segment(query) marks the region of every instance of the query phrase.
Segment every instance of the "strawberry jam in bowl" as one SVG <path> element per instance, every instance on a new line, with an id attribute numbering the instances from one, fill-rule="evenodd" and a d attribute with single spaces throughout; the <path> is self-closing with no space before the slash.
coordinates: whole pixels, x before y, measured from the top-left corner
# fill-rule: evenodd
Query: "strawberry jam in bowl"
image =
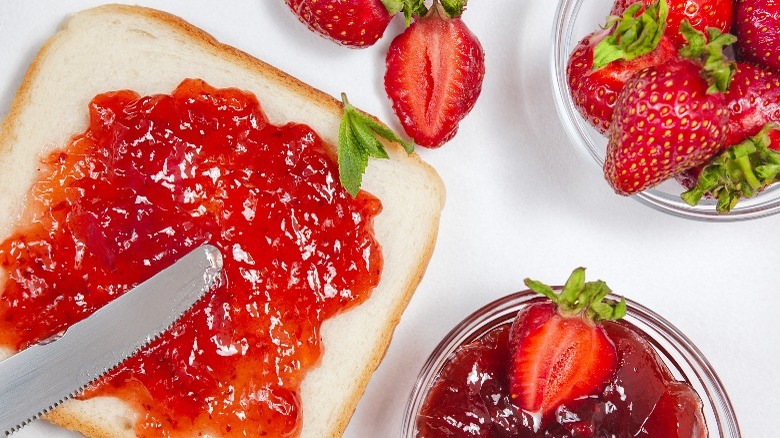
<path id="1" fill-rule="evenodd" d="M 405 438 L 466 437 L 741 437 L 739 427 L 729 399 L 718 377 L 702 353 L 677 329 L 657 314 L 635 302 L 614 296 L 603 281 L 584 281 L 584 268 L 577 268 L 563 287 L 552 288 L 536 281 L 525 280 L 529 289 L 497 300 L 476 311 L 455 327 L 439 344 L 423 367 L 408 403 L 401 436 Z"/>
<path id="2" fill-rule="evenodd" d="M 701 7 L 697 1 L 667 0 L 663 1 L 645 0 L 635 4 L 633 0 L 559 0 L 553 26 L 551 64 L 553 91 L 559 116 L 572 144 L 603 172 L 606 181 L 616 193 L 631 197 L 657 210 L 680 217 L 706 221 L 737 221 L 764 217 L 780 212 L 780 189 L 778 173 L 764 171 L 780 162 L 780 125 L 772 126 L 780 121 L 780 72 L 738 54 L 747 51 L 748 38 L 741 38 L 733 17 L 738 15 L 738 1 L 714 0 Z M 685 51 L 694 35 L 701 35 L 702 41 L 718 45 L 715 57 L 707 58 L 710 49 Z M 720 29 L 717 34 L 704 33 L 705 28 Z M 708 78 L 723 77 L 717 85 Z M 719 67 L 708 71 L 708 61 Z M 719 33 L 731 30 L 735 36 Z"/>

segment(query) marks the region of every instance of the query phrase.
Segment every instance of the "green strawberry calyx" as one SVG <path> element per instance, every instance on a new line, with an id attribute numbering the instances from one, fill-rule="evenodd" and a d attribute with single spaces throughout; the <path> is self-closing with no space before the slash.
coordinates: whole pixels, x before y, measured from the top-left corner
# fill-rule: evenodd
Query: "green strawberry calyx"
<path id="1" fill-rule="evenodd" d="M 702 169 L 695 186 L 681 195 L 682 199 L 690 205 L 697 205 L 705 194 L 709 194 L 717 200 L 716 210 L 720 213 L 728 213 L 737 204 L 740 199 L 754 196 L 772 183 L 780 181 L 780 152 L 770 149 L 771 140 L 769 136 L 770 131 L 780 129 L 780 125 L 773 123 L 767 123 L 757 135 L 727 149 L 719 154 Z"/>
<path id="2" fill-rule="evenodd" d="M 444 10 L 450 18 L 456 18 L 460 17 L 466 8 L 467 0 L 439 0 Z"/>
<path id="3" fill-rule="evenodd" d="M 596 45 L 593 56 L 593 70 L 598 70 L 617 60 L 632 60 L 653 51 L 658 45 L 664 34 L 668 12 L 668 6 L 666 0 L 660 0 L 652 5 L 647 7 L 641 15 L 635 16 L 643 6 L 641 2 L 634 3 L 626 9 L 622 16 L 609 16 L 605 28 L 615 27 L 609 35 Z"/>
<path id="4" fill-rule="evenodd" d="M 402 11 L 405 18 L 406 28 L 411 25 L 412 18 L 417 17 L 425 17 L 432 10 L 438 10 L 439 15 L 443 18 L 459 18 L 467 7 L 467 0 L 434 0 L 431 8 L 425 7 L 425 0 L 382 0 L 383 4 L 390 14 L 394 15 Z"/>
<path id="5" fill-rule="evenodd" d="M 428 11 L 428 10 L 424 3 L 424 0 L 382 0 L 382 2 L 389 14 L 394 15 L 402 11 L 405 18 L 406 26 L 409 27 L 413 16 L 424 16 Z"/>
<path id="6" fill-rule="evenodd" d="M 707 28 L 707 35 L 693 28 L 688 21 L 684 20 L 680 26 L 680 30 L 688 44 L 682 47 L 679 51 L 680 56 L 702 64 L 702 77 L 709 83 L 708 93 L 727 92 L 736 70 L 736 63 L 729 60 L 723 52 L 724 48 L 736 42 L 737 38 L 733 35 L 728 33 L 724 34 L 718 29 L 713 27 Z"/>
<path id="7" fill-rule="evenodd" d="M 524 282 L 528 288 L 550 299 L 557 307 L 558 312 L 563 316 L 568 317 L 584 316 L 594 323 L 607 320 L 618 320 L 626 315 L 626 302 L 623 297 L 618 303 L 605 297 L 612 292 L 605 282 L 599 280 L 585 283 L 585 268 L 579 267 L 573 271 L 561 290 L 557 292 L 550 286 L 540 282 L 526 278 Z"/>
<path id="8" fill-rule="evenodd" d="M 377 137 L 383 138 L 389 141 L 399 143 L 409 155 L 414 151 L 414 145 L 403 140 L 390 129 L 373 118 L 358 110 L 350 104 L 345 93 L 342 93 L 343 113 L 339 129 L 337 154 L 340 182 L 350 195 L 355 197 L 359 191 L 362 183 L 362 177 L 367 166 L 369 157 L 382 158 L 389 158 L 384 146 Z"/>

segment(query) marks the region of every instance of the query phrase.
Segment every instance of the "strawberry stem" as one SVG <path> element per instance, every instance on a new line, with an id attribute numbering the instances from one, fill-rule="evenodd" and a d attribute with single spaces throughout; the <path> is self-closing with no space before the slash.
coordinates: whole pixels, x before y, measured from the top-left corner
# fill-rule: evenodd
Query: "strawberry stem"
<path id="1" fill-rule="evenodd" d="M 615 26 L 615 29 L 594 48 L 593 63 L 592 70 L 598 70 L 615 61 L 622 59 L 629 60 L 637 58 L 652 51 L 656 48 L 664 34 L 668 12 L 668 6 L 666 0 L 660 0 L 647 8 L 640 16 L 634 17 L 643 5 L 639 2 L 635 3 L 628 7 L 622 16 L 609 16 L 605 28 Z"/>
<path id="2" fill-rule="evenodd" d="M 574 270 L 558 294 L 552 287 L 538 281 L 527 278 L 523 281 L 528 288 L 550 299 L 557 306 L 559 313 L 565 316 L 572 317 L 583 315 L 591 321 L 595 323 L 606 320 L 617 320 L 626 315 L 626 303 L 624 297 L 618 302 L 605 298 L 612 290 L 602 281 L 585 282 L 585 268 L 581 267 Z"/>
<path id="3" fill-rule="evenodd" d="M 746 155 L 738 158 L 737 163 L 744 176 L 746 181 L 750 188 L 754 190 L 758 190 L 762 185 L 756 176 L 753 170 L 748 156 Z M 751 152 L 755 152 L 754 148 Z"/>
<path id="4" fill-rule="evenodd" d="M 450 18 L 457 18 L 461 16 L 466 7 L 467 0 L 440 0 L 442 6 L 444 10 Z"/>
<path id="5" fill-rule="evenodd" d="M 409 27 L 414 16 L 421 17 L 426 14 L 428 10 L 424 3 L 424 0 L 381 0 L 390 15 L 395 15 L 403 10 L 404 18 L 405 16 L 406 27 Z M 465 0 L 463 5 L 465 8 Z"/>
<path id="6" fill-rule="evenodd" d="M 680 31 L 688 43 L 679 50 L 680 56 L 694 61 L 703 65 L 701 74 L 710 86 L 707 91 L 708 93 L 727 92 L 736 69 L 736 63 L 728 59 L 723 53 L 723 49 L 737 41 L 736 36 L 727 33 L 723 34 L 718 28 L 707 28 L 708 36 L 694 29 L 686 19 L 680 25 Z"/>
<path id="7" fill-rule="evenodd" d="M 706 166 L 702 170 L 695 186 L 681 195 L 682 199 L 690 205 L 697 205 L 704 195 L 708 194 L 718 199 L 716 208 L 719 213 L 728 213 L 737 203 L 741 198 L 752 197 L 769 185 L 777 181 L 780 173 L 780 152 L 768 148 L 771 144 L 770 131 L 780 129 L 780 125 L 773 123 L 767 123 L 757 135 L 729 148 L 718 155 Z"/>
<path id="8" fill-rule="evenodd" d="M 437 15 L 443 20 L 447 20 L 450 18 L 444 7 L 439 0 L 434 0 L 431 6 L 423 17 L 425 18 L 429 17 L 433 15 Z"/>

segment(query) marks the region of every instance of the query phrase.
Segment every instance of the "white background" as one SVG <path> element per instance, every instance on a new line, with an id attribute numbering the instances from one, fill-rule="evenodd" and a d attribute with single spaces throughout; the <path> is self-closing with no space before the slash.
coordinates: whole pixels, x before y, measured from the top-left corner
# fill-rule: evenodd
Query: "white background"
<path id="1" fill-rule="evenodd" d="M 482 96 L 454 139 L 441 149 L 418 152 L 440 172 L 448 191 L 437 247 L 424 279 L 398 327 L 385 360 L 375 374 L 346 433 L 347 437 L 396 437 L 400 432 L 404 407 L 420 367 L 441 338 L 461 319 L 487 302 L 522 288 L 522 279 L 528 275 L 550 283 L 562 282 L 574 266 L 588 266 L 590 279 L 603 278 L 614 290 L 646 305 L 673 322 L 696 343 L 716 368 L 730 395 L 745 437 L 778 436 L 775 420 L 780 409 L 780 341 L 777 335 L 780 282 L 778 252 L 780 216 L 742 223 L 708 224 L 669 216 L 613 194 L 594 165 L 578 154 L 563 131 L 553 104 L 549 68 L 550 38 L 555 9 L 554 0 L 474 0 L 463 18 L 485 47 L 487 70 Z M 401 31 L 402 23 L 398 16 L 377 46 L 353 51 L 324 40 L 298 23 L 282 0 L 227 1 L 145 1 L 137 2 L 177 14 L 218 38 L 274 65 L 332 95 L 346 90 L 352 103 L 398 127 L 383 89 L 384 54 L 393 36 Z M 6 115 L 12 98 L 33 55 L 69 13 L 100 4 L 100 0 L 3 0 L 0 4 L 0 117 Z M 40 423 L 26 428 L 18 437 L 70 436 Z"/>

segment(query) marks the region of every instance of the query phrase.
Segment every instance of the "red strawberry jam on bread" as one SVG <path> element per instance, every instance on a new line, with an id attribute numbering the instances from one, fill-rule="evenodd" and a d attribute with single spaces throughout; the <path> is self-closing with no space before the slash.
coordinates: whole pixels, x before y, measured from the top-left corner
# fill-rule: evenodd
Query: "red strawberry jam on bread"
<path id="1" fill-rule="evenodd" d="M 174 327 L 90 388 L 85 396 L 115 396 L 135 406 L 140 415 L 134 431 L 137 436 L 193 436 L 206 429 L 224 436 L 294 436 L 302 424 L 299 387 L 307 371 L 317 364 L 322 353 L 320 326 L 326 318 L 366 300 L 379 279 L 383 261 L 380 246 L 373 233 L 373 219 L 383 207 L 378 199 L 363 191 L 354 199 L 338 183 L 338 170 L 319 136 L 308 126 L 297 124 L 275 126 L 268 121 L 254 95 L 235 89 L 215 89 L 201 80 L 185 80 L 172 94 L 141 96 L 129 90 L 95 96 L 90 106 L 90 126 L 67 147 L 55 151 L 45 159 L 19 228 L 0 244 L 0 261 L 7 279 L 0 294 L 0 345 L 18 350 L 56 334 L 172 263 L 193 248 L 209 241 L 225 254 L 224 281 L 191 309 Z"/>

